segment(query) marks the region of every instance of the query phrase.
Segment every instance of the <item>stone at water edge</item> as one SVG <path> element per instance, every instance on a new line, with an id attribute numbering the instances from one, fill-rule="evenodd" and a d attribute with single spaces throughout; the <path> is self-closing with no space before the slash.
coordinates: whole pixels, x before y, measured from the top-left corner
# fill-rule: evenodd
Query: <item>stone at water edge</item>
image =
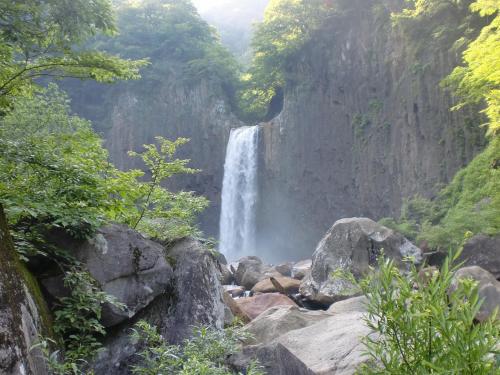
<path id="1" fill-rule="evenodd" d="M 471 278 L 477 281 L 479 290 L 478 289 L 479 298 L 484 300 L 475 318 L 481 322 L 487 320 L 498 307 L 500 313 L 500 282 L 496 280 L 492 274 L 478 266 L 470 266 L 459 269 L 455 272 L 450 288 L 450 292 L 456 290 L 459 280 L 463 278 Z M 496 318 L 500 320 L 500 314 Z"/>
<path id="2" fill-rule="evenodd" d="M 236 302 L 231 296 L 228 292 L 225 291 L 223 295 L 224 302 L 227 307 L 228 308 L 229 308 L 234 318 L 236 318 L 240 319 L 243 323 L 247 323 L 251 321 L 251 319 Z"/>
<path id="3" fill-rule="evenodd" d="M 241 309 L 250 319 L 254 319 L 269 308 L 277 306 L 287 305 L 290 306 L 297 306 L 291 299 L 286 296 L 282 294 L 276 293 L 264 293 L 266 294 L 261 294 L 250 297 L 240 298 L 235 301 Z"/>
<path id="4" fill-rule="evenodd" d="M 224 285 L 230 285 L 232 284 L 234 280 L 234 276 L 232 272 L 230 270 L 225 264 L 219 263 L 220 279 L 221 283 Z"/>
<path id="5" fill-rule="evenodd" d="M 358 278 L 367 273 L 370 266 L 376 265 L 377 259 L 383 249 L 385 256 L 394 259 L 397 266 L 403 268 L 408 267 L 402 260 L 407 257 L 413 257 L 417 263 L 422 260 L 422 251 L 401 235 L 367 218 L 349 218 L 339 220 L 332 226 L 320 242 L 313 254 L 311 270 L 302 281 L 299 292 L 306 298 L 317 303 L 327 306 L 332 303 L 355 295 L 356 289 L 346 279 L 344 275 L 332 276 L 334 272 L 344 273 L 349 272 Z"/>
<path id="6" fill-rule="evenodd" d="M 312 266 L 312 261 L 313 260 L 309 259 L 307 260 L 303 260 L 298 262 L 293 265 L 292 270 L 292 277 L 299 280 L 302 280 L 310 270 Z"/>
<path id="7" fill-rule="evenodd" d="M 267 293 L 284 292 L 284 294 L 294 294 L 298 293 L 300 285 L 300 281 L 289 277 L 277 277 L 273 279 L 275 279 L 283 289 L 283 291 L 279 290 L 273 282 L 271 278 L 267 278 L 258 282 L 252 289 L 252 292 L 257 293 Z"/>

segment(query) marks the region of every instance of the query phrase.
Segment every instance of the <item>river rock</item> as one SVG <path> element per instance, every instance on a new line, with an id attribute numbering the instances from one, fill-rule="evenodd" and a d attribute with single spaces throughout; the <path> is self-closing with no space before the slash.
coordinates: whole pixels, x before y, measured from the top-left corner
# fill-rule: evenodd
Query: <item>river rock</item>
<path id="1" fill-rule="evenodd" d="M 251 321 L 250 317 L 246 314 L 243 310 L 230 295 L 229 293 L 225 291 L 223 295 L 223 299 L 225 304 L 230 311 L 233 316 L 239 319 L 244 323 L 247 323 Z"/>
<path id="2" fill-rule="evenodd" d="M 234 276 L 237 284 L 242 286 L 246 288 L 247 290 L 251 290 L 255 284 L 264 279 L 272 276 L 274 277 L 283 276 L 275 270 L 270 266 L 263 263 L 261 259 L 255 256 L 249 256 L 243 258 L 239 260 L 237 269 Z"/>
<path id="3" fill-rule="evenodd" d="M 484 300 L 479 311 L 476 316 L 476 319 L 481 322 L 487 320 L 497 308 L 500 310 L 500 282 L 496 280 L 492 274 L 478 266 L 470 266 L 459 269 L 455 272 L 450 288 L 450 292 L 456 290 L 459 280 L 465 278 L 472 278 L 478 282 L 478 290 L 479 298 Z M 499 314 L 496 319 L 500 319 Z"/>
<path id="4" fill-rule="evenodd" d="M 294 264 L 293 262 L 287 262 L 275 266 L 274 265 L 273 270 L 284 276 L 289 277 L 291 277 L 292 273 L 292 269 Z"/>
<path id="5" fill-rule="evenodd" d="M 464 262 L 464 266 L 478 266 L 491 273 L 496 279 L 500 279 L 500 236 L 491 237 L 486 235 L 481 234 L 473 237 L 466 242 L 463 248 L 463 250 L 458 260 Z"/>
<path id="6" fill-rule="evenodd" d="M 279 293 L 266 293 L 264 294 L 260 294 L 252 297 L 240 298 L 236 300 L 237 304 L 242 310 L 250 319 L 254 319 L 267 309 L 271 307 L 286 305 L 291 306 L 297 306 L 291 299 L 284 295 Z"/>
<path id="7" fill-rule="evenodd" d="M 292 268 L 292 277 L 299 280 L 302 280 L 310 270 L 312 266 L 312 260 L 308 259 L 309 260 L 298 261 L 300 262 L 295 263 L 293 267 Z"/>
<path id="8" fill-rule="evenodd" d="M 274 278 L 267 278 L 258 282 L 252 289 L 252 292 L 257 293 L 273 293 L 278 292 L 286 294 L 293 294 L 298 293 L 300 285 L 300 281 L 289 277 L 278 277 Z M 279 285 L 275 285 L 277 281 Z"/>
<path id="9" fill-rule="evenodd" d="M 419 263 L 422 259 L 422 251 L 401 235 L 367 218 L 349 218 L 339 220 L 334 224 L 320 242 L 313 254 L 311 272 L 301 281 L 300 292 L 305 298 L 327 306 L 336 301 L 347 298 L 356 294 L 355 289 L 342 273 L 351 272 L 358 279 L 368 272 L 370 266 L 376 265 L 377 257 L 384 251 L 385 256 L 394 259 L 398 266 L 404 267 L 403 258 L 412 256 Z M 332 275 L 337 271 L 339 275 Z"/>
<path id="10" fill-rule="evenodd" d="M 245 289 L 243 287 L 234 285 L 224 285 L 224 288 L 227 293 L 233 298 L 239 297 L 243 295 L 245 293 Z"/>
<path id="11" fill-rule="evenodd" d="M 134 316 L 170 287 L 173 281 L 173 272 L 172 268 L 165 258 L 165 250 L 161 245 L 145 238 L 138 232 L 123 225 L 115 224 L 110 224 L 99 229 L 93 238 L 78 245 L 73 249 L 73 254 L 85 267 L 101 286 L 102 290 L 111 295 L 126 306 L 125 311 L 109 305 L 103 306 L 102 323 L 107 327 L 114 326 Z"/>
<path id="12" fill-rule="evenodd" d="M 301 329 L 291 331 L 281 336 L 273 342 L 258 349 L 256 353 L 259 360 L 269 374 L 278 375 L 292 374 L 297 375 L 324 375 L 328 374 L 343 375 L 350 375 L 355 374 L 358 367 L 368 359 L 364 356 L 365 348 L 361 339 L 372 333 L 363 321 L 363 313 L 357 312 L 347 312 L 323 319 L 319 322 Z"/>
<path id="13" fill-rule="evenodd" d="M 221 283 L 224 285 L 230 285 L 232 284 L 234 280 L 234 276 L 233 274 L 225 264 L 219 263 L 220 279 Z"/>
<path id="14" fill-rule="evenodd" d="M 314 324 L 331 315 L 324 311 L 319 310 L 313 311 L 300 308 L 298 306 L 288 305 L 286 306 L 277 306 L 269 308 L 244 327 L 244 331 L 251 334 L 250 338 L 245 341 L 245 345 L 254 344 L 267 344 L 282 335 L 290 331 L 302 328 Z"/>
<path id="15" fill-rule="evenodd" d="M 366 304 L 369 302 L 365 296 L 357 296 L 359 297 L 354 297 L 334 303 L 330 306 L 327 312 L 331 314 L 337 314 L 353 312 L 367 312 Z"/>

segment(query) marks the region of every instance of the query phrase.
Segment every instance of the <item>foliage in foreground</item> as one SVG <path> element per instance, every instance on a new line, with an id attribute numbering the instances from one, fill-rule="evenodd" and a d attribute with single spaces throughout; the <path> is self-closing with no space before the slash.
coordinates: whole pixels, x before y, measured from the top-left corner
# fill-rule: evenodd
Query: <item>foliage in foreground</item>
<path id="1" fill-rule="evenodd" d="M 100 322 L 103 304 L 109 304 L 119 308 L 124 308 L 122 304 L 117 302 L 115 298 L 102 291 L 90 274 L 74 265 L 65 273 L 64 286 L 69 292 L 68 296 L 62 297 L 56 305 L 54 316 L 54 330 L 57 335 L 62 338 L 64 351 L 56 350 L 52 352 L 52 348 L 57 346 L 57 342 L 44 337 L 38 345 L 44 354 L 51 373 L 57 375 L 75 374 L 73 375 L 83 374 L 88 361 L 92 359 L 102 347 L 101 339 L 106 334 L 104 325 Z"/>
<path id="2" fill-rule="evenodd" d="M 360 282 L 359 286 L 368 299 L 366 324 L 376 333 L 364 339 L 370 361 L 359 369 L 359 374 L 450 374 L 489 375 L 498 374 L 498 361 L 500 338 L 500 322 L 493 315 L 488 321 L 477 323 L 474 318 L 481 305 L 478 295 L 477 282 L 465 279 L 460 281 L 455 291 L 449 292 L 454 271 L 459 267 L 450 265 L 459 257 L 459 252 L 453 256 L 449 256 L 439 272 L 429 272 L 424 276 L 413 266 L 408 276 L 399 270 L 392 260 L 379 259 L 379 270 Z"/>
<path id="3" fill-rule="evenodd" d="M 240 334 L 236 328 L 228 328 L 223 331 L 205 327 L 195 329 L 193 337 L 185 341 L 182 346 L 167 344 L 155 328 L 144 321 L 140 321 L 133 332 L 133 338 L 141 342 L 145 348 L 139 355 L 141 359 L 140 364 L 133 367 L 132 372 L 138 375 L 194 375 L 233 375 L 234 373 L 227 368 L 225 361 L 229 355 L 235 353 L 238 349 Z M 247 371 L 246 375 L 264 375 L 254 362 Z"/>
<path id="4" fill-rule="evenodd" d="M 449 245 L 458 246 L 460 242 L 466 232 L 494 235 L 500 233 L 500 170 L 496 166 L 500 153 L 500 141 L 498 137 L 491 140 L 487 148 L 477 156 L 464 168 L 457 173 L 449 185 L 440 192 L 433 201 L 418 196 L 411 199 L 404 204 L 399 220 L 383 219 L 381 223 L 399 231 L 409 238 L 419 242 L 426 241 L 430 247 L 443 250 Z"/>
<path id="5" fill-rule="evenodd" d="M 159 186 L 168 178 L 178 173 L 193 173 L 197 171 L 187 167 L 188 160 L 174 159 L 176 148 L 188 141 L 184 139 L 174 141 L 158 138 L 156 145 L 147 145 L 144 153 L 136 155 L 142 158 L 152 177 L 151 181 L 143 181 L 144 171 L 134 170 L 125 172 L 117 170 L 108 160 L 108 153 L 102 146 L 102 140 L 92 129 L 89 122 L 70 114 L 68 98 L 52 84 L 45 93 L 36 95 L 32 98 L 20 98 L 15 101 L 14 106 L 0 122 L 0 200 L 4 205 L 18 241 L 18 249 L 26 255 L 43 247 L 37 234 L 47 228 L 60 227 L 77 239 L 87 237 L 101 224 L 109 220 L 123 223 L 133 226 L 151 236 L 165 240 L 184 236 L 195 231 L 194 222 L 197 213 L 203 210 L 207 204 L 206 199 L 187 192 L 173 193 Z"/>

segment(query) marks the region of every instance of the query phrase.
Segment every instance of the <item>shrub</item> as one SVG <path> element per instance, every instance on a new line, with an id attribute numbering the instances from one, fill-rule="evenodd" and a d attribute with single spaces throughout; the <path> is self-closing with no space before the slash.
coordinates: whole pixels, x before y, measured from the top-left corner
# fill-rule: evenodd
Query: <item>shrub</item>
<path id="1" fill-rule="evenodd" d="M 459 267 L 450 265 L 459 256 L 460 251 L 446 260 L 439 272 L 430 272 L 424 278 L 414 266 L 407 276 L 395 266 L 392 260 L 379 259 L 379 270 L 360 282 L 359 286 L 368 299 L 366 324 L 376 333 L 364 339 L 366 351 L 370 361 L 359 369 L 359 374 L 468 374 L 472 375 L 489 374 L 498 374 L 497 360 L 500 330 L 500 324 L 494 315 L 481 324 L 474 320 L 481 304 L 478 296 L 477 283 L 471 280 L 461 280 L 457 289 L 450 293 L 450 286 L 454 271 Z"/>
<path id="2" fill-rule="evenodd" d="M 144 321 L 140 321 L 133 332 L 133 338 L 141 342 L 145 348 L 139 355 L 142 362 L 131 369 L 134 374 L 143 375 L 175 374 L 182 375 L 230 375 L 235 374 L 229 370 L 225 364 L 227 357 L 237 351 L 241 333 L 234 327 L 222 331 L 207 327 L 195 328 L 193 337 L 185 341 L 182 346 L 167 344 L 155 328 Z M 253 362 L 247 371 L 247 375 L 263 375 L 258 366 Z"/>

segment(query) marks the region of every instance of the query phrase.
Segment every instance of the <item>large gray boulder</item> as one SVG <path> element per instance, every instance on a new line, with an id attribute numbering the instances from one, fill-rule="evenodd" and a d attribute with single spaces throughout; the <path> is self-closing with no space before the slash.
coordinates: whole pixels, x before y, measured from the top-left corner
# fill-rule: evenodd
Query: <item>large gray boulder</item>
<path id="1" fill-rule="evenodd" d="M 78 260 L 84 265 L 101 286 L 102 290 L 111 295 L 127 307 L 123 310 L 108 305 L 104 307 L 102 317 L 103 324 L 108 327 L 116 325 L 130 319 L 147 306 L 157 297 L 169 289 L 173 281 L 173 269 L 166 260 L 164 248 L 159 244 L 145 238 L 139 233 L 126 226 L 117 224 L 112 224 L 100 228 L 93 238 L 76 247 L 73 253 Z"/>
<path id="2" fill-rule="evenodd" d="M 330 316 L 327 312 L 321 310 L 313 311 L 300 308 L 297 306 L 281 306 L 272 307 L 268 309 L 244 327 L 244 331 L 250 334 L 250 337 L 246 340 L 245 344 L 267 344 L 288 332 L 306 327 L 316 323 Z"/>
<path id="3" fill-rule="evenodd" d="M 361 339 L 372 333 L 364 322 L 365 310 L 359 299 L 353 299 L 336 303 L 331 307 L 341 304 L 334 312 L 314 311 L 309 311 L 289 306 L 272 308 L 263 313 L 243 329 L 254 335 L 254 339 L 247 342 L 241 353 L 233 357 L 231 361 L 237 369 L 244 368 L 253 357 L 257 358 L 268 374 L 277 375 L 325 375 L 329 374 L 342 375 L 351 375 L 355 373 L 358 366 L 368 359 L 362 355 L 365 349 Z"/>
<path id="4" fill-rule="evenodd" d="M 376 265 L 377 258 L 383 251 L 385 256 L 394 259 L 398 266 L 404 267 L 403 258 L 412 257 L 419 263 L 422 259 L 422 251 L 401 235 L 367 218 L 348 218 L 339 220 L 333 225 L 320 242 L 313 254 L 311 270 L 302 281 L 299 292 L 306 298 L 319 304 L 328 305 L 336 301 L 353 296 L 356 292 L 352 285 L 346 280 L 345 273 L 349 272 L 357 278 L 361 277 L 369 271 L 369 267 Z"/>
<path id="5" fill-rule="evenodd" d="M 485 321 L 493 314 L 496 309 L 500 309 L 500 282 L 496 280 L 492 274 L 478 266 L 470 266 L 459 269 L 455 273 L 450 288 L 450 292 L 456 290 L 461 279 L 468 278 L 472 279 L 478 282 L 478 290 L 479 298 L 483 300 L 481 307 L 475 317 L 479 321 Z M 500 320 L 500 314 L 495 317 Z"/>
<path id="6" fill-rule="evenodd" d="M 225 306 L 223 300 L 223 289 L 219 279 L 219 273 L 217 263 L 211 252 L 198 241 L 190 238 L 186 238 L 176 243 L 168 250 L 166 256 L 173 268 L 173 282 L 170 288 L 159 296 L 131 320 L 121 325 L 119 330 L 110 335 L 105 343 L 105 350 L 101 352 L 92 367 L 97 375 L 115 375 L 130 374 L 130 365 L 136 363 L 139 359 L 137 352 L 141 347 L 130 338 L 130 330 L 135 322 L 142 319 L 155 326 L 166 340 L 174 345 L 180 343 L 191 335 L 194 327 L 203 325 L 223 329 L 225 314 Z"/>
<path id="7" fill-rule="evenodd" d="M 481 234 L 473 237 L 466 242 L 460 257 L 459 257 L 458 261 L 464 262 L 464 266 L 478 266 L 491 273 L 496 279 L 500 279 L 500 236 L 491 237 L 486 235 Z"/>

